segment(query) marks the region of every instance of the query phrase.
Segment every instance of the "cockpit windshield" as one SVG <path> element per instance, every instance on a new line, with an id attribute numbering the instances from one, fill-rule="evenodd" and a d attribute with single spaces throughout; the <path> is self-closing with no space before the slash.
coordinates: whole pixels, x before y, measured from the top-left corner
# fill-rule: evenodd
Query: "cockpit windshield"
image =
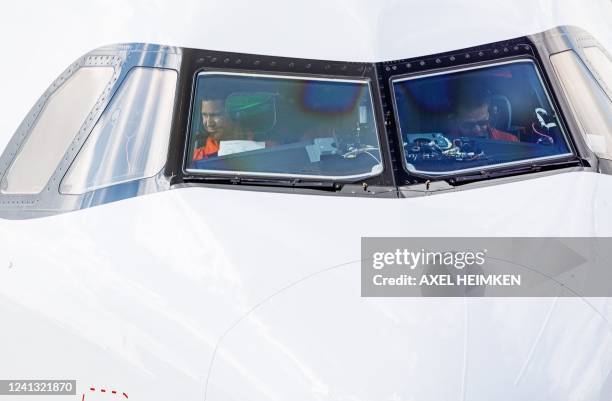
<path id="1" fill-rule="evenodd" d="M 530 160 L 539 160 L 570 155 L 570 149 L 554 109 L 533 62 L 528 60 L 521 60 L 489 66 L 473 68 L 451 72 L 399 78 L 392 81 L 398 122 L 403 143 L 405 166 L 408 171 L 436 174 L 442 174 L 493 166 L 508 165 Z"/>
<path id="2" fill-rule="evenodd" d="M 192 173 L 205 172 L 315 178 L 354 178 L 374 175 L 382 172 L 382 166 L 369 82 L 365 80 L 349 80 L 229 73 L 203 72 L 198 75 L 192 111 L 190 138 L 187 150 L 187 171 Z"/>

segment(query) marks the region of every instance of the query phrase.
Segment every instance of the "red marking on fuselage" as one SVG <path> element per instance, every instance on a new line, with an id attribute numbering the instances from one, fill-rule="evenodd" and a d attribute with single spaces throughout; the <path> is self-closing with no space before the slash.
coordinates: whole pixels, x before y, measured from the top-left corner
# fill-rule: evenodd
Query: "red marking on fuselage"
<path id="1" fill-rule="evenodd" d="M 108 391 L 105 389 L 99 389 L 98 391 L 102 393 L 106 393 Z M 128 399 L 128 395 L 124 392 L 120 394 L 124 397 L 126 398 L 124 399 Z M 118 395 L 118 392 L 115 390 L 110 390 L 111 393 L 115 395 Z M 94 392 L 97 390 L 93 387 L 92 386 L 89 390 L 92 392 Z M 84 394 L 83 392 L 81 401 L 85 401 L 85 392 Z"/>

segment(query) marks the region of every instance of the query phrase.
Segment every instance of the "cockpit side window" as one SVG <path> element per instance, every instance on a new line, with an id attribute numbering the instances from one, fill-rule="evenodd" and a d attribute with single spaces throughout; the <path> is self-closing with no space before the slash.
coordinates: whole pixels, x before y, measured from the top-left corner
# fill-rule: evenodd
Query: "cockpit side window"
<path id="1" fill-rule="evenodd" d="M 114 70 L 110 67 L 81 67 L 60 87 L 49 98 L 30 133 L 5 176 L 2 182 L 2 194 L 37 194 L 42 191 L 62 159 L 69 146 L 106 87 L 113 75 Z"/>
<path id="2" fill-rule="evenodd" d="M 197 77 L 185 166 L 189 173 L 223 173 L 288 177 L 349 179 L 373 176 L 383 171 L 369 81 L 234 73 L 202 72 Z"/>
<path id="3" fill-rule="evenodd" d="M 568 50 L 551 56 L 551 61 L 560 80 L 564 91 L 581 127 L 587 142 L 592 151 L 600 157 L 612 160 L 612 102 L 593 78 L 586 67 L 574 51 Z M 604 69 L 603 60 L 599 60 L 603 63 L 599 65 Z"/>
<path id="4" fill-rule="evenodd" d="M 525 59 L 432 74 L 397 77 L 391 82 L 403 146 L 405 166 L 408 171 L 430 174 L 445 174 L 494 167 L 508 166 L 519 163 L 571 155 L 570 148 L 550 99 L 533 61 Z"/>
<path id="5" fill-rule="evenodd" d="M 121 86 L 100 118 L 61 183 L 60 192 L 66 194 L 79 194 L 121 183 L 154 176 L 162 169 L 166 160 L 178 73 L 174 70 L 166 69 L 136 67 L 129 72 Z"/>
<path id="6" fill-rule="evenodd" d="M 595 72 L 600 78 L 602 84 L 605 88 L 611 101 L 612 101 L 612 59 L 603 52 L 600 48 L 592 46 L 593 47 L 587 47 L 583 49 L 587 61 Z"/>

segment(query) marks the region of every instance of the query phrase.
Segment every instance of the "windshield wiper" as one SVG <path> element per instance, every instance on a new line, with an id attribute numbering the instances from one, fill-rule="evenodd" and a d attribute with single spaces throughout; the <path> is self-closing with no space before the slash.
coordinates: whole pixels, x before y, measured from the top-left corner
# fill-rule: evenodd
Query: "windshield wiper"
<path id="1" fill-rule="evenodd" d="M 572 159 L 553 162 L 532 163 L 527 165 L 523 165 L 492 170 L 486 169 L 463 173 L 459 173 L 444 175 L 428 175 L 418 174 L 417 177 L 427 180 L 426 184 L 437 181 L 444 181 L 453 186 L 457 186 L 484 180 L 499 178 L 530 173 L 570 167 L 583 166 L 583 161 L 577 157 Z"/>
<path id="2" fill-rule="evenodd" d="M 337 191 L 342 188 L 342 184 L 329 180 L 309 180 L 297 178 L 291 179 L 283 179 L 261 178 L 234 176 L 229 176 L 225 177 L 219 176 L 197 176 L 193 175 L 184 177 L 183 182 L 198 182 L 218 184 L 245 185 L 282 187 L 287 188 L 293 188 L 312 189 L 330 191 Z"/>

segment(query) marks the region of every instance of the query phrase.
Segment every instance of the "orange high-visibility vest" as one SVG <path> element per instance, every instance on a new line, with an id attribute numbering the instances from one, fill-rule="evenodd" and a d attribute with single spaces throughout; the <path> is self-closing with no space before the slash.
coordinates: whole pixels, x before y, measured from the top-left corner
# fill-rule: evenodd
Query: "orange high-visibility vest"
<path id="1" fill-rule="evenodd" d="M 207 158 L 218 153 L 219 149 L 219 142 L 212 138 L 213 137 L 208 137 L 204 146 L 200 147 L 194 149 L 194 152 L 192 160 L 197 161 L 195 160 L 200 160 L 204 158 Z"/>
<path id="2" fill-rule="evenodd" d="M 491 134 L 490 136 L 492 139 L 510 141 L 514 142 L 518 142 L 520 140 L 514 135 L 494 128 L 491 130 Z"/>

